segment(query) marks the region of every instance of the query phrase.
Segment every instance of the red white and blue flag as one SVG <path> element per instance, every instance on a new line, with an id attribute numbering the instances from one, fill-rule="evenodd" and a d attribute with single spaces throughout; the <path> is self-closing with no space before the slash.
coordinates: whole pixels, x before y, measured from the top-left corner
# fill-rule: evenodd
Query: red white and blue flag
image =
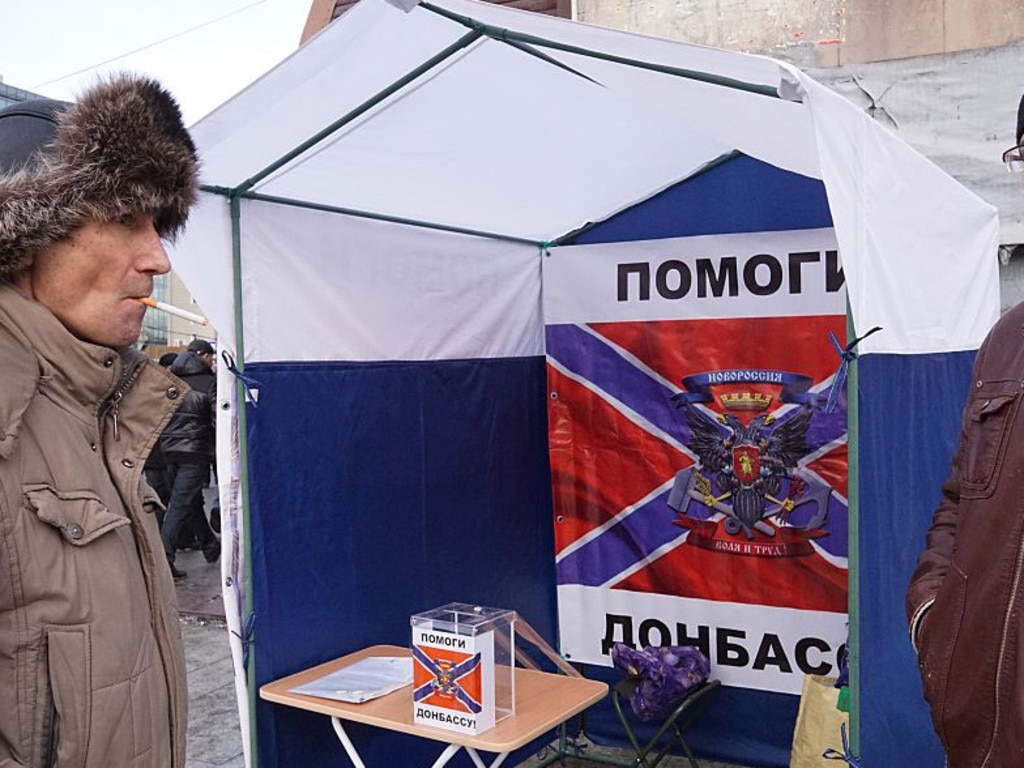
<path id="1" fill-rule="evenodd" d="M 618 639 L 638 646 L 697 643 L 709 654 L 723 683 L 798 694 L 804 672 L 831 674 L 846 634 L 847 586 L 847 431 L 845 385 L 845 289 L 832 229 L 688 238 L 553 249 L 543 265 L 549 393 L 549 439 L 553 486 L 562 651 L 572 660 L 608 665 L 610 644 Z"/>
<path id="2" fill-rule="evenodd" d="M 482 711 L 481 657 L 479 653 L 467 654 L 445 649 L 422 647 L 414 645 L 412 649 L 414 677 L 413 701 L 452 710 L 478 714 Z"/>

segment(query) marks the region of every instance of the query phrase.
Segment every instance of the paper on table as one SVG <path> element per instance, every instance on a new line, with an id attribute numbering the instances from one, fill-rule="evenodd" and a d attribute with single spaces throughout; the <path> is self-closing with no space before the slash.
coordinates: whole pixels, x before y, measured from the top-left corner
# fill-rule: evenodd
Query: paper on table
<path id="1" fill-rule="evenodd" d="M 293 693 L 308 695 L 351 703 L 361 703 L 384 695 L 412 683 L 413 677 L 411 657 L 368 657 L 313 681 L 292 689 Z"/>

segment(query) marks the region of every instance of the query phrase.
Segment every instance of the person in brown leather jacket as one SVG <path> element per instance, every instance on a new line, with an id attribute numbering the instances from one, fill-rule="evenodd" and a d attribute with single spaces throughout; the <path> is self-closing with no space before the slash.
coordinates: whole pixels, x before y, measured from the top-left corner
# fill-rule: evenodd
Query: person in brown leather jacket
<path id="1" fill-rule="evenodd" d="M 172 580 L 167 568 L 155 515 L 160 500 L 142 477 L 147 456 L 181 399 L 186 385 L 134 348 L 155 277 L 171 269 L 162 241 L 182 228 L 197 195 L 198 159 L 174 98 L 153 80 L 124 75 L 97 83 L 74 104 L 37 99 L 0 110 L 0 642 L 0 767 L 80 766 L 84 768 L 181 768 L 185 765 L 186 683 L 183 648 Z"/>
<path id="2" fill-rule="evenodd" d="M 1024 553 L 1024 416 L 1019 412 L 1024 394 L 1024 306 L 1022 302 L 1002 316 L 986 337 L 976 357 L 958 445 L 949 476 L 908 589 L 906 604 L 912 642 L 918 654 L 925 697 L 929 704 L 934 726 L 945 748 L 948 768 L 1017 768 L 1024 765 Z M 1024 97 L 1018 109 L 1017 145 L 1004 153 L 1003 159 L 1011 170 L 1024 170 Z"/>

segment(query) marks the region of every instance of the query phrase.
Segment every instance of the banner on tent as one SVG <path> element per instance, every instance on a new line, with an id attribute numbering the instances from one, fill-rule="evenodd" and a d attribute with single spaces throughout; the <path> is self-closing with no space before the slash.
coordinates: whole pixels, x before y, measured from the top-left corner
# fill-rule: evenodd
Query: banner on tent
<path id="1" fill-rule="evenodd" d="M 614 641 L 640 646 L 697 643 L 713 661 L 716 674 L 727 685 L 799 694 L 804 674 L 831 674 L 846 636 L 847 584 L 847 424 L 842 347 L 845 343 L 845 285 L 833 230 L 817 229 L 552 248 L 543 266 L 549 397 L 549 439 L 553 486 L 561 645 L 566 656 L 576 661 L 608 665 Z"/>

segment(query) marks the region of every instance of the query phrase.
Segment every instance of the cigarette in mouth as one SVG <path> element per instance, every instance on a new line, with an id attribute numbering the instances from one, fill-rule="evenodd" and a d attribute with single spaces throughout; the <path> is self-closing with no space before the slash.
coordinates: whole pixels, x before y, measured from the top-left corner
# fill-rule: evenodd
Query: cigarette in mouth
<path id="1" fill-rule="evenodd" d="M 202 316 L 179 308 L 158 300 L 148 297 L 144 297 L 137 300 L 149 307 L 160 310 L 200 325 L 208 325 L 208 319 Z"/>

